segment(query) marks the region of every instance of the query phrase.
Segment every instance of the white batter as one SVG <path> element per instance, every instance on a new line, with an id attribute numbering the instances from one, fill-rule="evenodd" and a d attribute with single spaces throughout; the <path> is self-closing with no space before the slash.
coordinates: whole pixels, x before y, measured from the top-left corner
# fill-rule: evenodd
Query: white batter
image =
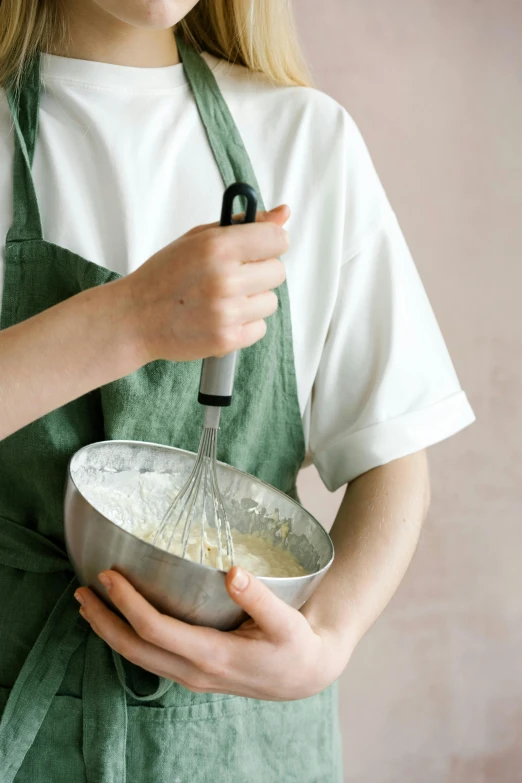
<path id="1" fill-rule="evenodd" d="M 289 552 L 283 549 L 276 548 L 267 540 L 257 536 L 245 534 L 232 529 L 232 534 L 234 550 L 234 564 L 241 566 L 256 576 L 292 577 L 305 575 L 307 572 Z M 213 527 L 205 532 L 203 539 L 203 563 L 209 566 L 226 570 L 230 567 L 231 563 L 226 554 L 226 538 L 222 530 L 222 548 L 223 554 L 222 567 L 219 561 L 219 552 L 217 532 Z M 202 538 L 200 525 L 194 524 L 191 530 L 185 557 L 191 561 L 200 562 Z M 176 532 L 170 547 L 167 540 L 157 541 L 156 545 L 182 557 L 183 549 L 181 540 L 182 532 L 180 528 Z M 144 525 L 138 533 L 134 531 L 136 535 L 152 544 L 157 530 L 157 525 L 147 530 Z"/>
<path id="2" fill-rule="evenodd" d="M 165 474 L 148 473 L 144 474 L 113 474 L 109 485 L 92 485 L 81 488 L 86 497 L 100 512 L 123 528 L 145 541 L 152 543 L 169 502 L 172 498 L 172 483 Z M 276 547 L 269 541 L 257 535 L 242 533 L 233 529 L 234 562 L 256 576 L 285 577 L 303 576 L 308 573 L 289 551 Z M 232 565 L 226 551 L 226 535 L 222 530 L 223 558 L 220 563 L 217 531 L 207 526 L 203 539 L 203 563 L 208 566 L 226 570 Z M 201 523 L 197 521 L 191 527 L 185 558 L 200 563 L 202 538 Z M 183 554 L 182 536 L 183 531 L 181 523 L 176 530 L 173 539 L 169 541 L 171 531 L 156 542 L 156 546 L 179 556 Z"/>

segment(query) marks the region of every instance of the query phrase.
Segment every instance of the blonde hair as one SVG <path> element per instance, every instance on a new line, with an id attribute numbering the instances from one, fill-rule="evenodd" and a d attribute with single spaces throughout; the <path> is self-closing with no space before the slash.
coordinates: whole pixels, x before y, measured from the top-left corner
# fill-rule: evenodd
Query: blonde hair
<path id="1" fill-rule="evenodd" d="M 177 26 L 176 32 L 199 50 L 204 50 L 220 58 L 265 74 L 270 81 L 279 85 L 310 85 L 312 80 L 303 56 L 295 28 L 290 0 L 200 0 L 197 4 Z M 0 0 L 0 84 L 18 81 L 26 62 L 40 50 L 46 51 L 52 47 L 52 43 L 65 37 L 66 33 L 63 15 L 60 10 L 60 0 Z"/>

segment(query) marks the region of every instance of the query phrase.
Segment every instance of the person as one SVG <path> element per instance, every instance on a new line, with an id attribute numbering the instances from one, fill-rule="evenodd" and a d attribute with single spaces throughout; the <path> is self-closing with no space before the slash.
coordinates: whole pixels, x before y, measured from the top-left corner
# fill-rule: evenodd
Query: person
<path id="1" fill-rule="evenodd" d="M 474 420 L 397 221 L 355 123 L 340 105 L 313 87 L 293 32 L 289 3 L 278 0 L 25 0 L 0 4 L 0 233 L 7 235 L 1 259 L 0 406 L 0 783 L 199 783 L 210 781 L 329 783 L 342 779 L 336 683 L 360 640 L 388 604 L 410 562 L 430 500 L 426 448 L 469 425 Z M 329 490 L 348 486 L 331 534 L 337 555 L 328 575 L 300 612 L 287 606 L 255 578 L 236 566 L 226 576 L 227 591 L 251 618 L 232 633 L 194 627 L 159 613 L 115 570 L 100 575 L 120 616 L 75 581 L 64 547 L 62 502 L 68 459 L 86 443 L 115 438 L 141 440 L 197 450 L 201 421 L 196 401 L 201 359 L 240 350 L 233 405 L 223 413 L 218 457 L 292 495 L 304 459 L 313 461 Z M 249 182 L 259 193 L 261 210 L 255 225 L 218 226 L 223 189 L 235 181 Z"/>

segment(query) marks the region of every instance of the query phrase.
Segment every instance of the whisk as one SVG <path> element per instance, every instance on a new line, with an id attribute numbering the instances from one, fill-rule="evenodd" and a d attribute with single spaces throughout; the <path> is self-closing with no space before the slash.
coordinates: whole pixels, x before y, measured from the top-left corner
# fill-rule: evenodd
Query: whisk
<path id="1" fill-rule="evenodd" d="M 215 528 L 217 535 L 217 567 L 223 570 L 224 536 L 226 541 L 226 554 L 231 567 L 234 563 L 234 549 L 230 525 L 216 475 L 216 457 L 221 408 L 231 405 L 237 354 L 233 353 L 220 358 L 208 358 L 203 361 L 198 400 L 205 408 L 203 430 L 195 463 L 187 481 L 168 508 L 155 535 L 152 543 L 169 551 L 173 544 L 177 532 L 181 530 L 182 557 L 186 557 L 192 526 L 199 518 L 201 533 L 199 560 L 203 564 L 205 552 L 205 535 L 208 527 Z M 229 226 L 239 223 L 255 223 L 257 208 L 257 195 L 252 187 L 242 183 L 235 183 L 225 190 L 220 225 Z M 246 200 L 247 207 L 243 220 L 235 220 L 233 216 L 233 202 L 240 195 Z"/>

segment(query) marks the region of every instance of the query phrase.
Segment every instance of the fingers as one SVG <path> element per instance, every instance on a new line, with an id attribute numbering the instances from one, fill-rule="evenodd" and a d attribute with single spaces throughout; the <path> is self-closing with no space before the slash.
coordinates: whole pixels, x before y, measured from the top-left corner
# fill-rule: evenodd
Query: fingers
<path id="1" fill-rule="evenodd" d="M 280 599 L 264 584 L 243 569 L 234 566 L 227 575 L 226 585 L 231 597 L 257 624 L 268 636 L 275 640 L 282 640 L 291 639 L 300 621 L 304 619 L 297 611 L 286 604 Z"/>
<path id="2" fill-rule="evenodd" d="M 260 294 L 279 287 L 286 280 L 286 271 L 282 262 L 277 259 L 269 259 L 253 263 L 237 263 L 232 266 L 226 263 L 214 264 L 208 269 L 203 282 L 199 283 L 200 291 L 208 298 L 210 307 L 217 308 L 218 311 L 231 305 L 233 300 Z"/>
<path id="3" fill-rule="evenodd" d="M 288 205 L 281 205 L 269 211 L 258 211 L 256 217 L 256 222 L 273 222 L 282 227 L 287 222 L 291 215 L 291 211 Z M 198 226 L 187 232 L 186 236 L 193 236 L 212 228 L 216 228 L 220 226 L 219 222 L 214 222 L 214 223 Z M 244 216 L 244 212 L 234 216 L 234 220 L 242 220 Z"/>
<path id="4" fill-rule="evenodd" d="M 242 224 L 234 226 L 208 228 L 197 235 L 187 235 L 182 238 L 181 243 L 192 264 L 198 265 L 202 263 L 209 264 L 211 268 L 219 268 L 229 265 L 260 261 L 279 257 L 289 249 L 289 237 L 285 229 L 275 223 L 267 221 L 250 224 Z"/>
<path id="5" fill-rule="evenodd" d="M 263 338 L 266 335 L 267 329 L 266 321 L 262 320 L 251 323 L 245 324 L 241 327 L 239 340 L 238 341 L 238 349 L 248 348 Z"/>
<path id="6" fill-rule="evenodd" d="M 130 623 L 130 625 L 115 614 L 90 590 L 83 588 L 77 591 L 76 598 L 82 603 L 81 614 L 89 623 L 95 633 L 106 641 L 109 646 L 128 660 L 155 674 L 175 681 L 195 692 L 219 691 L 220 682 L 226 675 L 232 656 L 229 650 L 232 644 L 237 648 L 243 648 L 245 640 L 211 629 L 192 626 L 156 612 L 132 587 L 124 578 L 111 571 L 105 573 L 109 575 L 114 586 L 110 591 L 113 602 Z M 186 655 L 178 654 L 173 648 L 183 649 Z"/>
<path id="7" fill-rule="evenodd" d="M 108 608 L 92 591 L 83 588 L 76 593 L 76 598 L 83 604 L 80 612 L 90 625 L 95 633 L 106 641 L 109 646 L 131 662 L 161 676 L 166 676 L 184 683 L 190 679 L 193 673 L 191 664 L 181 657 L 159 648 L 139 636 L 132 627 Z"/>
<path id="8" fill-rule="evenodd" d="M 244 320 L 243 324 L 252 323 L 266 319 L 274 314 L 278 308 L 279 301 L 277 295 L 270 291 L 265 292 L 265 293 L 250 297 L 245 301 L 247 302 L 243 316 Z"/>
<path id="9" fill-rule="evenodd" d="M 214 629 L 190 625 L 181 621 L 158 612 L 123 576 L 112 570 L 100 575 L 101 581 L 104 577 L 110 580 L 108 590 L 111 600 L 128 621 L 141 640 L 176 656 L 176 678 L 181 677 L 192 686 L 210 688 L 212 684 L 210 677 L 219 673 L 223 674 L 227 665 L 232 659 L 232 642 L 237 648 L 242 642 Z"/>
<path id="10" fill-rule="evenodd" d="M 279 205 L 279 206 L 269 211 L 258 211 L 256 217 L 256 222 L 273 222 L 282 227 L 289 219 L 291 215 L 291 211 L 288 205 Z M 244 219 L 244 213 L 234 216 L 234 219 L 239 221 Z"/>
<path id="11" fill-rule="evenodd" d="M 242 326 L 266 319 L 273 315 L 278 308 L 279 302 L 277 295 L 271 291 L 266 291 L 262 293 L 254 296 L 245 297 L 235 300 L 231 307 L 231 318 L 235 324 L 239 323 Z"/>
<path id="12" fill-rule="evenodd" d="M 192 659 L 205 642 L 206 629 L 189 625 L 159 612 L 121 575 L 114 571 L 108 571 L 100 575 L 100 581 L 107 582 L 106 589 L 112 601 L 126 618 L 141 638 L 147 642 L 183 656 Z"/>
<path id="13" fill-rule="evenodd" d="M 248 296 L 258 294 L 278 287 L 286 280 L 286 271 L 283 263 L 278 258 L 268 259 L 268 260 L 255 263 L 243 264 L 240 268 L 238 275 L 238 279 L 239 293 Z"/>
<path id="14" fill-rule="evenodd" d="M 240 224 L 235 226 L 221 227 L 209 231 L 208 236 L 211 243 L 214 238 L 218 246 L 218 253 L 223 259 L 240 263 L 262 261 L 284 255 L 289 248 L 289 234 L 283 227 L 269 221 L 250 224 Z"/>

